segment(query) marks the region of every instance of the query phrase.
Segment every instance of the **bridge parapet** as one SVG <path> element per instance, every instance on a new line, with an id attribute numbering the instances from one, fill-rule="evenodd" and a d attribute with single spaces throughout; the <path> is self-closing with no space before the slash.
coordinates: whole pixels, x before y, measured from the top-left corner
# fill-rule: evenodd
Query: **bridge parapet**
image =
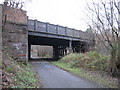
<path id="1" fill-rule="evenodd" d="M 29 18 L 28 23 L 28 27 L 29 31 L 32 31 L 46 33 L 58 35 L 61 35 L 65 37 L 66 36 L 67 37 L 78 38 L 82 40 L 84 40 L 93 41 L 94 37 L 92 33 L 84 32 L 80 30 L 76 30 L 71 28 L 61 26 L 48 23 L 42 22 L 35 20 L 30 20 Z"/>

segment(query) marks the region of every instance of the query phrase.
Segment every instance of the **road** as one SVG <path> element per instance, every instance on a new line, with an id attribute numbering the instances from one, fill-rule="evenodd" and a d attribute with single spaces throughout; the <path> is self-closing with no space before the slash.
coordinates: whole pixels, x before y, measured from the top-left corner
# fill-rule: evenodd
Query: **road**
<path id="1" fill-rule="evenodd" d="M 46 61 L 37 62 L 35 60 L 34 62 L 30 62 L 34 67 L 34 68 L 40 77 L 41 82 L 42 84 L 42 88 L 103 88 L 103 86 L 95 83 L 93 82 L 91 82 L 87 80 L 76 76 L 72 74 L 57 67 L 53 65 Z"/>

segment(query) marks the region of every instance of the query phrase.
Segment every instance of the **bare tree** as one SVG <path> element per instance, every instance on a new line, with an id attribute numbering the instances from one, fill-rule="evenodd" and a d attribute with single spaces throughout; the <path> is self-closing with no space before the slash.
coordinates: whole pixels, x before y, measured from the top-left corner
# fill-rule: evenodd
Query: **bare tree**
<path id="1" fill-rule="evenodd" d="M 15 8 L 22 9 L 25 4 L 26 3 L 32 1 L 30 0 L 4 0 L 4 4 Z"/>
<path id="2" fill-rule="evenodd" d="M 120 58 L 118 58 L 120 54 L 119 37 L 120 39 L 120 25 L 119 27 L 120 22 L 119 20 L 120 10 L 118 0 L 98 0 L 97 2 L 93 1 L 92 0 L 92 4 L 90 7 L 90 4 L 87 4 L 88 8 L 87 8 L 89 13 L 92 13 L 92 15 L 88 14 L 87 15 L 92 22 L 90 26 L 93 28 L 91 29 L 95 31 L 94 32 L 99 40 L 100 40 L 107 49 L 109 51 L 111 58 L 109 62 L 109 70 L 112 76 L 116 76 L 117 75 L 118 77 L 118 72 L 120 71 L 118 71 L 120 68 Z"/>

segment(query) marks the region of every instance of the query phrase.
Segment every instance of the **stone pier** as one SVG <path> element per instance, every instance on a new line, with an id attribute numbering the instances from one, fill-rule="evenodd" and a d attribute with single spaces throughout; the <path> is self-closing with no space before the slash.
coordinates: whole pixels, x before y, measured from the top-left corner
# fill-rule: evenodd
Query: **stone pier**
<path id="1" fill-rule="evenodd" d="M 2 34 L 2 38 L 3 44 L 1 45 L 5 48 L 3 49 L 7 49 L 8 52 L 17 60 L 27 62 L 28 60 L 28 36 L 27 21 L 27 17 L 26 12 L 20 9 L 17 9 L 13 7 L 2 5 L 0 5 L 0 6 L 2 9 L 2 18 L 3 16 L 2 21 L 3 21 L 2 25 L 3 23 Z"/>

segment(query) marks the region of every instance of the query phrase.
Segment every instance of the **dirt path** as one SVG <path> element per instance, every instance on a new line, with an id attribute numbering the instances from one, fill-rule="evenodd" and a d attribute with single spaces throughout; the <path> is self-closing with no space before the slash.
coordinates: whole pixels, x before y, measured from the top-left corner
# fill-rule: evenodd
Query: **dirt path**
<path id="1" fill-rule="evenodd" d="M 48 62 L 44 61 L 40 61 L 42 62 L 30 62 L 34 67 L 35 71 L 36 70 L 40 77 L 42 85 L 43 85 L 43 88 L 103 88 L 103 86 L 89 81 L 87 80 L 82 79 L 84 78 L 80 78 L 72 74 L 57 67 L 53 65 Z"/>

